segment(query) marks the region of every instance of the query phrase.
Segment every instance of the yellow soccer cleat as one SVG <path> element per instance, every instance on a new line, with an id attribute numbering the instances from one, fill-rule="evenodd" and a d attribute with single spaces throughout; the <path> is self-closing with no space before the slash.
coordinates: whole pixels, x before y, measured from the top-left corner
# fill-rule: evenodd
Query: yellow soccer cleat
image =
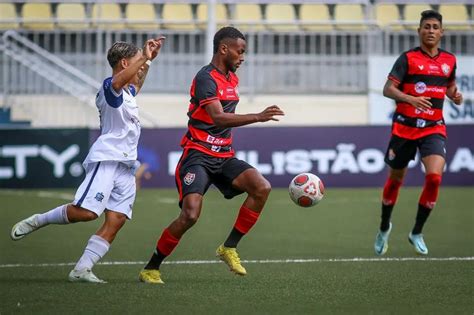
<path id="1" fill-rule="evenodd" d="M 216 256 L 218 256 L 221 260 L 227 264 L 231 271 L 238 275 L 239 275 L 243 276 L 247 274 L 246 270 L 241 264 L 240 259 L 237 252 L 235 248 L 230 248 L 223 246 L 225 245 L 221 245 L 217 248 L 216 252 Z"/>
<path id="2" fill-rule="evenodd" d="M 139 280 L 142 282 L 153 284 L 164 284 L 164 283 L 161 279 L 161 275 L 159 270 L 153 269 L 144 269 L 140 271 L 139 276 Z"/>

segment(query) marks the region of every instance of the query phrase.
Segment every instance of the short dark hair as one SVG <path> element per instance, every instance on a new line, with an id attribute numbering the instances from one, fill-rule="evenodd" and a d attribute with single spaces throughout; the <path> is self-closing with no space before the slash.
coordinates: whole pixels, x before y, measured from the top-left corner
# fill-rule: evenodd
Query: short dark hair
<path id="1" fill-rule="evenodd" d="M 120 60 L 125 58 L 126 59 L 130 58 L 136 55 L 139 50 L 140 49 L 136 46 L 134 44 L 120 41 L 114 43 L 108 51 L 107 55 L 107 59 L 111 67 L 114 68 Z"/>
<path id="2" fill-rule="evenodd" d="M 227 38 L 236 39 L 240 38 L 241 39 L 246 40 L 244 35 L 237 29 L 233 27 L 227 26 L 229 27 L 224 27 L 219 30 L 215 35 L 213 41 L 213 50 L 214 54 L 217 53 L 219 45 L 221 41 Z"/>
<path id="3" fill-rule="evenodd" d="M 434 10 L 426 10 L 422 12 L 421 11 L 420 28 L 423 22 L 424 21 L 428 19 L 437 19 L 440 23 L 442 26 L 442 15 L 438 12 Z"/>

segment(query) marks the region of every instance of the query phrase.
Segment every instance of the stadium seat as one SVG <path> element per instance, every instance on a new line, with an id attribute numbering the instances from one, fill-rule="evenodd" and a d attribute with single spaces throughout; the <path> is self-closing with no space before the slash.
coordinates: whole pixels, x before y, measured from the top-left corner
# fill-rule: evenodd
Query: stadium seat
<path id="1" fill-rule="evenodd" d="M 85 22 L 86 18 L 85 9 L 83 4 L 77 3 L 60 3 L 57 7 L 57 24 L 59 28 L 66 29 L 84 29 L 88 27 L 88 24 Z"/>
<path id="2" fill-rule="evenodd" d="M 191 4 L 179 4 L 165 3 L 163 7 L 162 14 L 163 23 L 162 26 L 167 29 L 178 30 L 193 30 L 196 28 L 194 22 Z"/>
<path id="3" fill-rule="evenodd" d="M 50 4 L 46 3 L 25 3 L 22 8 L 23 27 L 28 29 L 43 30 L 53 30 L 54 26 Z"/>
<path id="4" fill-rule="evenodd" d="M 368 28 L 365 24 L 366 21 L 362 6 L 359 4 L 337 4 L 335 8 L 334 17 L 336 24 L 337 29 L 349 31 L 354 30 L 364 30 Z M 346 24 L 350 22 L 352 24 Z"/>
<path id="5" fill-rule="evenodd" d="M 92 26 L 96 27 L 108 29 L 123 29 L 124 25 L 119 4 L 113 3 L 105 3 L 101 4 L 94 4 L 92 8 Z"/>
<path id="6" fill-rule="evenodd" d="M 404 13 L 404 22 L 409 24 L 405 24 L 405 28 L 412 30 L 417 30 L 419 27 L 419 23 L 421 16 L 421 12 L 432 9 L 430 5 L 424 4 L 408 4 L 405 6 Z"/>
<path id="7" fill-rule="evenodd" d="M 145 3 L 136 4 L 134 3 L 129 3 L 126 8 L 125 15 L 128 28 L 140 30 L 152 30 L 156 29 L 160 26 L 157 21 L 157 17 L 154 6 L 153 4 Z"/>
<path id="8" fill-rule="evenodd" d="M 228 21 L 227 10 L 224 4 L 217 4 L 216 7 L 216 12 L 215 10 L 216 15 L 217 29 L 221 28 L 227 25 Z M 197 21 L 198 25 L 200 28 L 205 29 L 207 24 L 208 16 L 208 9 L 207 4 L 199 4 L 197 8 Z"/>
<path id="9" fill-rule="evenodd" d="M 260 5 L 256 4 L 239 4 L 235 4 L 234 16 L 234 20 L 237 28 L 243 31 L 248 31 L 252 30 L 255 31 L 264 29 L 263 22 L 262 13 Z"/>
<path id="10" fill-rule="evenodd" d="M 377 25 L 381 28 L 389 27 L 392 30 L 400 30 L 403 28 L 400 24 L 401 18 L 400 20 L 400 15 L 399 10 L 396 4 L 376 4 L 375 9 L 375 18 Z"/>
<path id="11" fill-rule="evenodd" d="M 467 8 L 464 4 L 441 4 L 439 7 L 439 12 L 443 17 L 443 28 L 447 30 L 469 30 L 470 28 L 468 23 L 469 19 Z M 456 24 L 452 24 L 453 21 Z"/>
<path id="12" fill-rule="evenodd" d="M 270 22 L 266 25 L 268 29 L 276 31 L 294 31 L 298 30 L 298 28 L 294 6 L 291 4 L 268 4 L 266 8 L 266 22 Z"/>
<path id="13" fill-rule="evenodd" d="M 9 29 L 16 29 L 19 27 L 18 18 L 16 14 L 15 7 L 13 3 L 0 3 L 0 21 L 2 21 L 2 23 L 0 23 L 0 29 L 4 30 Z"/>
<path id="14" fill-rule="evenodd" d="M 331 17 L 327 5 L 323 4 L 302 4 L 300 8 L 300 21 L 303 22 L 302 27 L 303 29 L 313 31 L 329 31 L 334 29 L 331 23 L 330 25 Z M 326 24 L 308 24 L 310 23 L 328 23 Z"/>

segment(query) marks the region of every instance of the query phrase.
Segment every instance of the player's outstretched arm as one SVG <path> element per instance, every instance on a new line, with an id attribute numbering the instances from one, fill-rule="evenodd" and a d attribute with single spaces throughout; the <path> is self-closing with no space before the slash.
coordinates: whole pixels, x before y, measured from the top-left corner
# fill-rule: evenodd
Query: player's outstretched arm
<path id="1" fill-rule="evenodd" d="M 222 128 L 236 127 L 241 126 L 248 125 L 253 123 L 271 121 L 269 120 L 276 121 L 280 120 L 276 116 L 283 116 L 284 112 L 276 105 L 273 105 L 268 107 L 260 113 L 250 114 L 243 114 L 225 113 L 219 101 L 215 101 L 206 105 L 206 110 L 212 119 L 215 125 Z"/>
<path id="2" fill-rule="evenodd" d="M 115 91 L 118 92 L 127 84 L 128 84 L 139 71 L 145 64 L 147 60 L 153 60 L 157 56 L 162 45 L 162 41 L 164 40 L 164 36 L 156 39 L 150 39 L 146 41 L 142 52 L 138 53 L 140 54 L 139 58 L 135 60 L 125 68 L 119 72 L 113 75 L 112 80 L 112 86 Z"/>
<path id="3" fill-rule="evenodd" d="M 454 83 L 447 88 L 446 92 L 446 96 L 452 100 L 456 105 L 461 105 L 463 101 L 463 97 L 462 93 L 458 92 L 458 90 L 456 84 Z"/>
<path id="4" fill-rule="evenodd" d="M 408 103 L 417 108 L 423 110 L 431 108 L 432 104 L 429 100 L 432 98 L 428 97 L 422 96 L 417 97 L 409 95 L 403 92 L 398 88 L 399 84 L 389 79 L 388 79 L 385 84 L 383 91 L 383 95 L 396 101 L 401 102 Z"/>

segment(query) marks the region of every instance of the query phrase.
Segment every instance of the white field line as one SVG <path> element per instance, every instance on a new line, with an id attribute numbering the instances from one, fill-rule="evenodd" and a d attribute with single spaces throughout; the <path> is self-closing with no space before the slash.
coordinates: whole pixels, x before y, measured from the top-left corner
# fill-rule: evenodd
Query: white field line
<path id="1" fill-rule="evenodd" d="M 44 190 L 36 191 L 17 190 L 9 189 L 0 189 L 0 194 L 12 195 L 17 196 L 28 196 L 28 195 L 37 197 L 41 198 L 60 199 L 72 201 L 74 200 L 74 195 L 69 193 L 56 192 L 52 191 L 42 191 Z"/>
<path id="2" fill-rule="evenodd" d="M 395 262 L 418 261 L 423 261 L 427 262 L 436 261 L 473 261 L 474 257 L 410 257 L 374 258 L 366 258 L 356 257 L 354 258 L 304 259 L 278 259 L 256 260 L 242 260 L 242 263 L 251 264 L 281 264 L 304 263 L 347 263 L 370 262 Z M 51 263 L 29 264 L 0 264 L 0 268 L 10 268 L 51 267 L 74 266 L 76 262 L 70 262 L 68 263 Z M 163 264 L 178 265 L 197 265 L 216 264 L 221 262 L 217 260 L 179 260 L 177 261 L 169 261 L 163 262 Z M 107 261 L 98 263 L 98 265 L 146 265 L 146 261 Z"/>

